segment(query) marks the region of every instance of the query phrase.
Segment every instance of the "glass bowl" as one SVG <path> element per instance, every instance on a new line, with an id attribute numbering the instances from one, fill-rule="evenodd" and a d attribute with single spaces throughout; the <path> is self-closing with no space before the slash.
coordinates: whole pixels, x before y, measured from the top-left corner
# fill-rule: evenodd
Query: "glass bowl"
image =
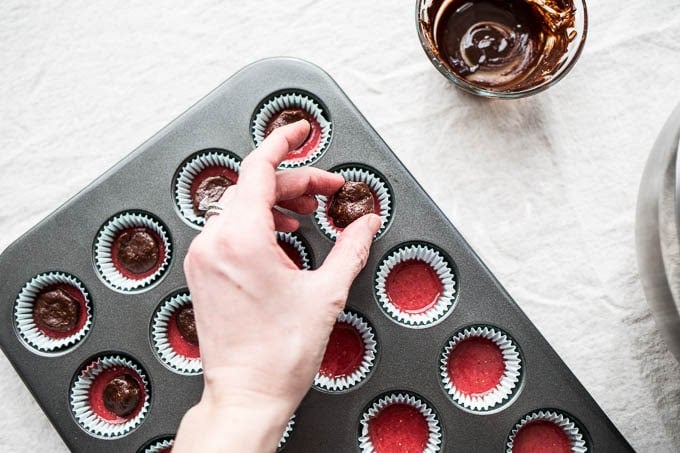
<path id="1" fill-rule="evenodd" d="M 554 85 L 566 75 L 578 60 L 586 39 L 588 24 L 585 0 L 570 0 L 573 4 L 573 24 L 567 29 L 568 43 L 558 62 L 548 71 L 543 68 L 537 68 L 532 71 L 542 75 L 528 85 L 524 84 L 516 88 L 508 87 L 494 89 L 482 84 L 472 82 L 462 77 L 451 69 L 450 65 L 445 62 L 437 47 L 437 38 L 435 29 L 444 10 L 456 1 L 460 3 L 459 11 L 480 0 L 416 0 L 416 25 L 420 42 L 431 63 L 450 81 L 460 88 L 475 95 L 492 98 L 503 98 L 508 99 L 524 97 L 538 93 Z M 563 0 L 525 0 L 526 5 L 547 4 L 548 7 Z M 521 3 L 522 0 L 506 0 L 510 2 Z M 488 3 L 494 3 L 494 0 L 487 0 Z M 495 0 L 496 5 L 502 0 Z"/>

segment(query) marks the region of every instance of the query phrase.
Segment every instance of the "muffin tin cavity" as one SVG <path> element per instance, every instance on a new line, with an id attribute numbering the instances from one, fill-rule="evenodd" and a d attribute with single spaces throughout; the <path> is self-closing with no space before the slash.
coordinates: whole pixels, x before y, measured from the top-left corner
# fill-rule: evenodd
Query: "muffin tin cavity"
<path id="1" fill-rule="evenodd" d="M 277 232 L 277 243 L 291 261 L 301 270 L 311 270 L 313 267 L 313 262 L 311 248 L 303 236 L 298 233 L 289 233 Z"/>
<path id="2" fill-rule="evenodd" d="M 237 183 L 241 160 L 239 156 L 228 151 L 220 149 L 207 149 L 193 154 L 182 163 L 175 176 L 173 187 L 173 196 L 180 216 L 192 226 L 198 228 L 205 226 L 205 213 L 207 209 L 207 204 L 211 202 L 217 202 L 227 187 Z"/>
<path id="3" fill-rule="evenodd" d="M 146 374 L 136 361 L 123 355 L 103 355 L 87 363 L 74 378 L 70 392 L 71 411 L 80 427 L 90 435 L 103 438 L 117 438 L 125 436 L 141 424 L 148 412 L 150 400 L 150 388 Z"/>
<path id="4" fill-rule="evenodd" d="M 551 452 L 578 453 L 586 453 L 590 451 L 586 438 L 577 421 L 572 417 L 558 410 L 548 409 L 543 409 L 526 414 L 513 428 L 506 443 L 506 453 L 528 453 L 538 451 L 546 451 L 549 447 Z"/>
<path id="5" fill-rule="evenodd" d="M 409 327 L 425 327 L 441 321 L 452 311 L 456 302 L 456 294 L 457 276 L 453 262 L 442 250 L 431 244 L 424 242 L 408 242 L 397 246 L 388 252 L 380 261 L 375 276 L 375 295 L 380 306 L 390 319 Z"/>
<path id="6" fill-rule="evenodd" d="M 183 290 L 163 300 L 154 313 L 151 324 L 151 340 L 156 354 L 162 363 L 176 373 L 188 375 L 200 374 L 202 370 L 198 340 L 195 335 L 195 322 L 191 297 L 188 290 Z"/>
<path id="7" fill-rule="evenodd" d="M 343 176 L 346 181 L 362 182 L 368 185 L 374 198 L 374 212 L 380 216 L 382 224 L 379 230 L 376 234 L 376 238 L 380 237 L 387 229 L 392 219 L 393 197 L 392 190 L 385 177 L 376 170 L 361 164 L 347 164 L 330 170 Z M 318 206 L 314 216 L 315 220 L 318 226 L 325 236 L 332 240 L 336 240 L 338 235 L 344 229 L 335 225 L 327 213 L 330 206 L 330 198 L 322 195 L 317 195 Z"/>
<path id="8" fill-rule="evenodd" d="M 366 379 L 372 370 L 375 363 L 377 351 L 377 344 L 373 328 L 357 313 L 346 310 L 338 316 L 330 336 L 320 369 L 313 382 L 316 388 L 332 392 L 338 392 L 351 389 Z"/>
<path id="9" fill-rule="evenodd" d="M 48 272 L 36 276 L 26 283 L 19 293 L 14 306 L 14 322 L 17 333 L 24 344 L 32 350 L 42 353 L 57 353 L 72 347 L 81 341 L 91 329 L 92 323 L 92 305 L 89 295 L 82 282 L 74 276 L 61 272 Z"/>
<path id="10" fill-rule="evenodd" d="M 360 451 L 364 453 L 388 453 L 402 451 L 431 453 L 440 452 L 442 440 L 441 426 L 436 413 L 420 396 L 407 392 L 394 392 L 376 398 L 363 414 L 360 421 L 358 442 Z"/>
<path id="11" fill-rule="evenodd" d="M 509 402 L 512 396 L 516 394 L 520 386 L 522 363 L 520 352 L 514 341 L 504 332 L 492 326 L 470 326 L 459 331 L 450 338 L 443 349 L 440 360 L 440 372 L 445 390 L 454 403 L 467 410 L 477 412 L 488 412 L 501 407 Z"/>
<path id="12" fill-rule="evenodd" d="M 279 168 L 293 168 L 312 164 L 320 158 L 329 146 L 332 132 L 332 125 L 327 110 L 322 107 L 322 103 L 313 95 L 296 91 L 287 91 L 270 96 L 257 107 L 253 116 L 251 128 L 253 141 L 256 147 L 276 128 L 303 119 L 307 120 L 310 124 L 310 134 L 299 148 L 288 153 L 285 160 L 281 163 Z"/>
<path id="13" fill-rule="evenodd" d="M 97 235 L 94 246 L 94 262 L 99 275 L 108 286 L 115 290 L 123 292 L 135 292 L 147 289 L 161 278 L 167 269 L 171 260 L 172 252 L 171 240 L 167 229 L 158 218 L 148 213 L 142 212 L 131 211 L 118 214 L 106 222 Z"/>

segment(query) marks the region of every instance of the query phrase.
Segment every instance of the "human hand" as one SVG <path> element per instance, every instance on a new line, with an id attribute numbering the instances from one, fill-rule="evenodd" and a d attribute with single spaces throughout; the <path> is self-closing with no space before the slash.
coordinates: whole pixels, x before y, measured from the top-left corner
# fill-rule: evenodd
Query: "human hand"
<path id="1" fill-rule="evenodd" d="M 202 233 L 194 239 L 184 262 L 185 273 L 193 302 L 202 360 L 205 386 L 202 400 L 193 413 L 225 414 L 227 418 L 252 416 L 256 424 L 267 425 L 258 448 L 273 450 L 288 420 L 310 387 L 321 363 L 329 336 L 337 316 L 344 308 L 350 285 L 366 263 L 373 237 L 380 226 L 380 218 L 374 214 L 366 215 L 345 228 L 322 266 L 313 271 L 299 270 L 277 243 L 275 231 L 294 231 L 299 225 L 298 221 L 278 210 L 275 205 L 302 214 L 311 214 L 316 208 L 315 194 L 332 195 L 344 184 L 342 176 L 311 167 L 278 172 L 277 168 L 289 150 L 296 149 L 309 133 L 309 123 L 302 121 L 275 130 L 259 147 L 244 159 L 237 184 L 228 189 L 219 202 L 224 211 L 209 218 Z M 186 430 L 179 429 L 176 447 L 188 446 Z M 249 451 L 241 443 L 238 451 Z"/>

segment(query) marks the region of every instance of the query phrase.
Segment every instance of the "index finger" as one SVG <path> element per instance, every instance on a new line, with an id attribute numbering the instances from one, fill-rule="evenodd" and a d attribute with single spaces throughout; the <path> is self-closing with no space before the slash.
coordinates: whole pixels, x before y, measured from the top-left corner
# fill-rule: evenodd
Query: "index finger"
<path id="1" fill-rule="evenodd" d="M 271 209 L 276 202 L 276 169 L 285 158 L 288 152 L 297 149 L 304 141 L 309 133 L 310 125 L 304 119 L 297 122 L 275 129 L 262 143 L 243 160 L 240 170 L 238 184 L 240 194 L 255 203 L 265 202 L 267 208 Z"/>

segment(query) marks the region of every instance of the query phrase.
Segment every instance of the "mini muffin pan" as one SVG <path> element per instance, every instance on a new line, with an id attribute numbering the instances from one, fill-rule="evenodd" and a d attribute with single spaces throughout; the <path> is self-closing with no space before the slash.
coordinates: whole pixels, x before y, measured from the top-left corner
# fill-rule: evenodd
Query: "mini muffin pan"
<path id="1" fill-rule="evenodd" d="M 202 388 L 200 359 L 182 357 L 165 327 L 175 308 L 190 301 L 182 266 L 187 249 L 203 223 L 190 206 L 191 179 L 214 162 L 226 163 L 232 176 L 238 172 L 239 164 L 261 138 L 263 110 L 270 113 L 279 98 L 302 105 L 311 98 L 324 133 L 311 165 L 370 183 L 383 222 L 366 265 L 350 289 L 347 308 L 338 321 L 357 327 L 365 347 L 362 372 L 345 381 L 318 377 L 285 432 L 279 449 L 286 452 L 358 452 L 401 441 L 390 437 L 403 431 L 389 424 L 407 414 L 426 435 L 424 451 L 506 452 L 525 438 L 549 422 L 571 442 L 573 452 L 626 452 L 632 448 L 453 226 L 331 78 L 317 67 L 296 59 L 268 59 L 241 70 L 15 242 L 0 257 L 1 298 L 0 340 L 3 350 L 69 448 L 75 451 L 122 452 L 159 451 L 169 446 L 185 411 L 199 400 Z M 30 311 L 37 283 L 56 275 L 62 282 L 74 282 L 87 301 L 87 326 L 67 341 L 49 342 L 32 325 Z M 125 222 L 150 226 L 162 238 L 164 262 L 143 281 L 131 281 L 114 273 L 108 254 L 110 232 Z M 144 385 L 144 404 L 125 425 L 98 419 L 82 394 L 108 366 L 129 366 Z M 316 268 L 330 251 L 337 233 L 325 214 L 325 199 L 316 214 L 301 218 L 301 228 L 293 235 L 279 234 L 279 242 L 300 268 Z M 464 364 L 488 360 L 498 373 L 498 385 L 486 384 L 483 395 L 467 395 L 476 384 L 455 374 Z M 441 286 L 440 294 L 425 308 L 421 299 Z M 414 431 L 407 442 L 419 442 Z M 386 438 L 371 437 L 380 430 Z M 298 160 L 290 166 L 310 164 Z"/>

